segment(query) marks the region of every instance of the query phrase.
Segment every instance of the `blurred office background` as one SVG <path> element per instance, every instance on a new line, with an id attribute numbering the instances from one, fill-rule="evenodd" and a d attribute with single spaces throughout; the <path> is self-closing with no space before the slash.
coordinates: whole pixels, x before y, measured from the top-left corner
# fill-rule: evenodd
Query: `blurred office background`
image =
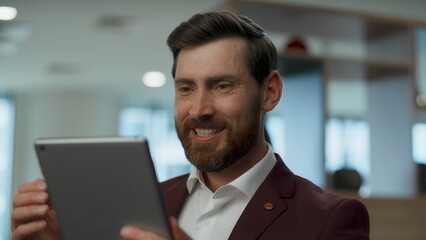
<path id="1" fill-rule="evenodd" d="M 276 46 L 280 56 L 280 70 L 284 79 L 284 95 L 278 107 L 268 115 L 266 127 L 275 151 L 282 155 L 289 166 L 295 173 L 307 178 L 326 189 L 359 198 L 368 206 L 372 222 L 372 239 L 426 239 L 426 198 L 426 38 L 426 0 L 358 0 L 354 1 L 308 0 L 242 1 L 207 0 L 153 1 L 142 0 L 103 1 L 0 0 L 0 6 L 16 7 L 17 13 L 14 19 L 0 18 L 0 240 L 9 239 L 11 200 L 20 184 L 42 176 L 33 147 L 34 140 L 39 137 L 106 136 L 145 136 L 149 139 L 159 181 L 191 171 L 174 131 L 173 82 L 170 72 L 172 60 L 165 42 L 172 29 L 195 13 L 213 10 L 232 10 L 252 18 L 263 26 Z M 9 10 L 0 7 L 0 12 Z"/>

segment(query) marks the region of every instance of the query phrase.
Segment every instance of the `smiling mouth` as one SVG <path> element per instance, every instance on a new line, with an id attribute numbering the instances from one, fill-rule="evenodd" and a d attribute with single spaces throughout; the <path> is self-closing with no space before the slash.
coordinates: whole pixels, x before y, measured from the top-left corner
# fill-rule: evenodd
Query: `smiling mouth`
<path id="1" fill-rule="evenodd" d="M 195 131 L 197 136 L 206 137 L 211 136 L 215 134 L 224 130 L 226 128 L 219 128 L 205 129 L 195 128 Z"/>

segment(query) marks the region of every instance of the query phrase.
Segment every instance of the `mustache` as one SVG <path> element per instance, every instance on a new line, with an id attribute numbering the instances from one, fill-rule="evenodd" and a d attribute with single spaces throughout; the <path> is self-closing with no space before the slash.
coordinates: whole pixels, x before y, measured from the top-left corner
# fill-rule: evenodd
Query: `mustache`
<path id="1" fill-rule="evenodd" d="M 185 128 L 189 129 L 192 128 L 221 128 L 226 126 L 229 124 L 223 119 L 212 119 L 204 120 L 194 119 L 192 118 L 185 121 L 182 126 Z"/>

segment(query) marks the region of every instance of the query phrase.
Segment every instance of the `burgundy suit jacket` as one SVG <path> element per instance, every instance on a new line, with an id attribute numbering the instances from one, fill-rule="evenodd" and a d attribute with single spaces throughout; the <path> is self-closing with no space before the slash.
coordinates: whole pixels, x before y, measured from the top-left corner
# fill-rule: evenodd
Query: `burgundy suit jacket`
<path id="1" fill-rule="evenodd" d="M 369 217 L 365 206 L 357 200 L 325 192 L 309 181 L 293 174 L 284 163 L 278 154 L 277 163 L 260 186 L 248 204 L 231 232 L 229 239 L 234 240 L 263 239 L 271 240 L 275 239 L 302 240 L 342 240 L 369 239 Z M 161 184 L 163 191 L 167 208 L 170 215 L 178 218 L 188 195 L 186 184 L 188 174 L 168 180 Z"/>

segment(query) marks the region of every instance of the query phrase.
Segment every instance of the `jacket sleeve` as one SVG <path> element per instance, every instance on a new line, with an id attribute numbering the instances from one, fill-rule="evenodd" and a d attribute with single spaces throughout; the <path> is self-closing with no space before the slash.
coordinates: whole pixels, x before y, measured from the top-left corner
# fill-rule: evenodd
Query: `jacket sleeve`
<path id="1" fill-rule="evenodd" d="M 331 214 L 325 227 L 324 231 L 321 236 L 320 240 L 365 240 L 369 239 L 369 232 L 370 228 L 369 217 L 366 207 L 359 201 L 354 199 L 350 199 L 346 198 L 338 203 L 336 207 Z"/>

